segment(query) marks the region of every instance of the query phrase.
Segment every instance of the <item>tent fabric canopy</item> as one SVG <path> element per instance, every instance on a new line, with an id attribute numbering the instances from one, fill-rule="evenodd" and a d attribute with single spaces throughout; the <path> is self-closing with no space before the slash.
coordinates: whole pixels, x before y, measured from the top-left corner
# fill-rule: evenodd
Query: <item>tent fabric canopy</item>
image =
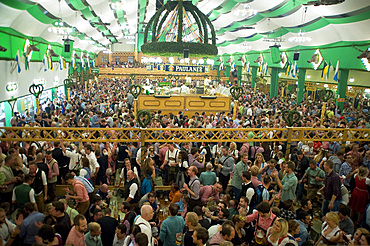
<path id="1" fill-rule="evenodd" d="M 193 4 L 209 17 L 216 30 L 219 54 L 231 54 L 241 50 L 242 45 L 256 51 L 265 50 L 270 46 L 272 42 L 263 42 L 263 39 L 269 39 L 282 38 L 281 49 L 288 49 L 298 45 L 293 42 L 288 42 L 289 38 L 295 36 L 301 32 L 306 36 L 312 37 L 312 42 L 306 45 L 317 46 L 344 41 L 362 41 L 369 40 L 370 34 L 369 24 L 370 14 L 370 0 L 348 0 L 340 4 L 325 6 L 304 5 L 309 0 L 192 0 Z M 0 13 L 3 17 L 0 21 L 0 27 L 8 27 L 25 35 L 42 38 L 49 42 L 63 43 L 62 37 L 47 30 L 57 21 L 63 20 L 68 26 L 76 28 L 72 35 L 75 40 L 74 47 L 93 52 L 98 52 L 99 48 L 84 40 L 95 40 L 97 44 L 104 45 L 125 41 L 125 36 L 141 34 L 146 24 L 156 11 L 156 0 L 17 0 L 0 0 Z M 118 8 L 113 8 L 111 4 L 117 4 Z"/>

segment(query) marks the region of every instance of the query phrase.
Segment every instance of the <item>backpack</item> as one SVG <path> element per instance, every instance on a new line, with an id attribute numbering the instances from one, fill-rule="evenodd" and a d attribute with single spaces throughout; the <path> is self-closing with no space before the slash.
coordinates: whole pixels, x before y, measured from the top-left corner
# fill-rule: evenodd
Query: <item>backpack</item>
<path id="1" fill-rule="evenodd" d="M 257 204 L 261 203 L 263 201 L 262 194 L 265 188 L 262 184 L 260 184 L 256 187 L 255 191 L 256 189 L 256 194 L 255 199 L 254 208 L 256 208 Z"/>

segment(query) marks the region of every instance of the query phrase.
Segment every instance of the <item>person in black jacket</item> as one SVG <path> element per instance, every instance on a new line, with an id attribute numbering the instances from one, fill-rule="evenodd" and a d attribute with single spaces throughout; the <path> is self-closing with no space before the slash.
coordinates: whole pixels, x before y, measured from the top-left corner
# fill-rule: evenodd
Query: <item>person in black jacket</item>
<path id="1" fill-rule="evenodd" d="M 111 217 L 111 209 L 109 208 L 107 208 L 103 210 L 103 217 L 98 220 L 97 223 L 99 223 L 101 227 L 101 237 L 103 245 L 104 246 L 111 246 L 113 243 L 114 235 L 115 237 L 116 228 L 118 225 L 118 221 L 115 219 Z"/>
<path id="2" fill-rule="evenodd" d="M 68 172 L 68 167 L 70 160 L 69 160 L 70 158 L 65 156 L 63 153 L 62 149 L 60 146 L 60 142 L 56 141 L 54 143 L 54 148 L 52 151 L 52 158 L 56 160 L 58 164 L 59 170 L 59 174 L 57 182 L 57 184 L 62 184 L 62 180 L 64 180 L 65 176 Z"/>
<path id="3" fill-rule="evenodd" d="M 295 164 L 295 168 L 294 172 L 298 180 L 301 180 L 305 172 L 309 166 L 309 159 L 305 156 L 301 150 L 300 150 L 294 155 L 292 155 L 291 162 L 292 160 Z M 297 194 L 298 192 L 297 199 L 299 203 L 302 199 L 304 190 L 304 184 L 303 182 L 297 185 Z"/>

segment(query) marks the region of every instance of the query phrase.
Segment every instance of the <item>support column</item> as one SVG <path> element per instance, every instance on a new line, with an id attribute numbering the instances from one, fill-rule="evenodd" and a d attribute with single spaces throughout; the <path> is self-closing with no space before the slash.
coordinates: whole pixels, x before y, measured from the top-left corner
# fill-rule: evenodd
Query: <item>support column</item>
<path id="1" fill-rule="evenodd" d="M 272 68 L 271 69 L 271 74 L 270 91 L 270 97 L 276 97 L 277 95 L 278 84 L 278 80 L 279 76 L 278 75 L 279 69 L 274 67 Z"/>
<path id="2" fill-rule="evenodd" d="M 252 79 L 251 86 L 252 89 L 255 88 L 255 80 L 257 76 L 257 73 L 258 67 L 252 67 L 252 74 L 251 81 Z"/>
<path id="3" fill-rule="evenodd" d="M 340 69 L 339 71 L 339 75 L 337 93 L 336 91 L 337 97 L 335 98 L 341 98 L 345 99 L 346 97 L 347 85 L 349 74 L 349 70 L 347 69 Z M 344 102 L 336 102 L 336 105 L 339 105 L 340 109 L 343 110 Z"/>
<path id="4" fill-rule="evenodd" d="M 303 98 L 304 91 L 305 85 L 304 87 L 306 73 L 306 69 L 300 68 L 298 74 L 298 84 L 297 99 L 297 103 L 298 105 L 302 102 Z"/>
<path id="5" fill-rule="evenodd" d="M 243 71 L 242 66 L 237 66 L 237 83 L 239 87 L 241 85 L 242 71 L 242 69 Z"/>
<path id="6" fill-rule="evenodd" d="M 221 76 L 220 71 L 220 66 L 218 64 L 217 69 L 217 76 Z"/>
<path id="7" fill-rule="evenodd" d="M 232 79 L 230 80 L 230 76 L 231 67 L 228 65 L 224 66 L 226 67 L 225 74 L 226 72 L 225 76 L 229 78 L 230 82 L 231 80 L 232 82 Z"/>

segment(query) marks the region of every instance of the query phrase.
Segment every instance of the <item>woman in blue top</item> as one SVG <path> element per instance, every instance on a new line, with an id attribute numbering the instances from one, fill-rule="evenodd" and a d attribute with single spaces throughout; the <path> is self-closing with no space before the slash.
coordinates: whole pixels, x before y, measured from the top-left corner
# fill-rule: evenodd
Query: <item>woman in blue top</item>
<path id="1" fill-rule="evenodd" d="M 80 171 L 80 176 L 86 178 L 93 186 L 93 183 L 91 177 L 91 173 L 89 161 L 87 158 L 82 158 L 81 160 L 83 168 Z"/>

